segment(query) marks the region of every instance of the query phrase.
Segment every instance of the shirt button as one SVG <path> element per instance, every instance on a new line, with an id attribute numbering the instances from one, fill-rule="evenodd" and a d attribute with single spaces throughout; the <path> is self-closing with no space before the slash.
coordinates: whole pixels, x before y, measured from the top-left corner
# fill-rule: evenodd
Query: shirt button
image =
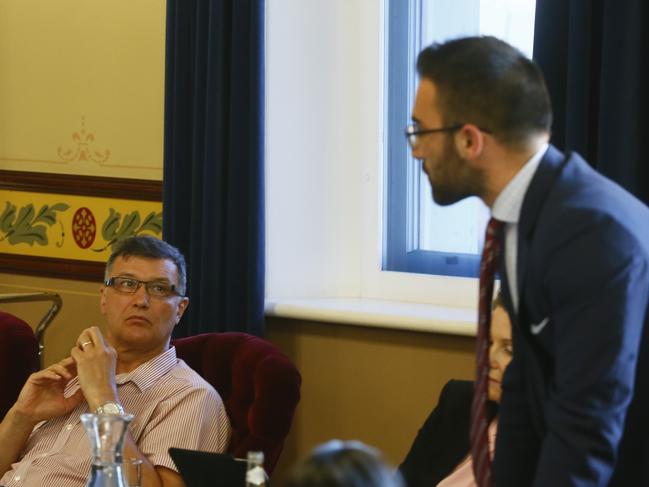
<path id="1" fill-rule="evenodd" d="M 15 481 L 20 481 L 20 478 L 22 478 L 18 475 L 17 474 L 14 478 Z"/>
<path id="2" fill-rule="evenodd" d="M 73 429 L 73 425 L 72 424 L 68 424 L 67 426 L 66 424 L 66 429 L 69 430 Z"/>

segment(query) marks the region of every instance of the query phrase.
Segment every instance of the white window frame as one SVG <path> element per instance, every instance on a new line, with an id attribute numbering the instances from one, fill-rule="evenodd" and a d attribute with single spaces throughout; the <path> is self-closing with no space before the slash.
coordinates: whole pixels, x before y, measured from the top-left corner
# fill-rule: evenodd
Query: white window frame
<path id="1" fill-rule="evenodd" d="M 384 125 L 383 121 L 384 83 L 384 2 L 359 0 L 275 0 L 267 3 L 266 55 L 266 281 L 268 314 L 383 326 L 393 326 L 465 334 L 473 334 L 477 291 L 477 279 L 381 271 L 381 262 Z"/>
<path id="2" fill-rule="evenodd" d="M 387 2 L 389 10 L 387 24 L 390 31 L 386 41 L 386 56 L 389 61 L 386 73 L 389 83 L 386 101 L 388 135 L 386 139 L 386 170 L 388 183 L 385 188 L 386 210 L 384 214 L 385 228 L 383 258 L 383 269 L 390 270 L 456 276 L 477 277 L 485 227 L 489 216 L 488 208 L 477 198 L 469 198 L 450 206 L 442 207 L 433 203 L 428 179 L 421 170 L 421 163 L 413 159 L 408 146 L 401 133 L 403 126 L 410 121 L 410 113 L 405 107 L 412 103 L 418 78 L 413 67 L 418 53 L 425 45 L 464 35 L 475 35 L 486 32 L 508 40 L 519 46 L 526 54 L 531 55 L 534 14 L 534 0 L 457 0 L 451 3 L 444 0 L 401 0 Z"/>

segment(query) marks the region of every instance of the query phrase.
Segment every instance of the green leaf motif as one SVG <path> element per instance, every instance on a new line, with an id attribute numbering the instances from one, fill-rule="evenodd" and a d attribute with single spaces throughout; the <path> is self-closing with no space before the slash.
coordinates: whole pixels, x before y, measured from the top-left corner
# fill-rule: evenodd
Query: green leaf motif
<path id="1" fill-rule="evenodd" d="M 142 221 L 139 211 L 133 211 L 127 214 L 122 218 L 122 214 L 114 209 L 110 207 L 109 215 L 102 225 L 102 237 L 108 243 L 104 247 L 92 249 L 97 252 L 102 252 L 119 241 L 129 237 L 135 236 L 143 232 L 148 231 L 158 235 L 162 233 L 162 212 L 150 212 Z"/>
<path id="2" fill-rule="evenodd" d="M 117 238 L 120 240 L 135 235 L 135 232 L 139 225 L 140 219 L 139 212 L 134 211 L 129 214 L 125 215 L 124 219 L 117 233 Z"/>
<path id="3" fill-rule="evenodd" d="M 51 206 L 45 204 L 36 212 L 33 204 L 29 203 L 16 212 L 16 205 L 10 202 L 6 202 L 6 206 L 0 218 L 0 230 L 5 233 L 0 239 L 0 241 L 7 240 L 11 246 L 22 243 L 32 246 L 36 243 L 43 246 L 48 245 L 47 228 L 57 222 L 57 212 L 62 212 L 68 209 L 69 205 L 62 203 L 58 203 Z"/>
<path id="4" fill-rule="evenodd" d="M 62 203 L 59 203 L 49 207 L 45 204 L 39 211 L 34 219 L 34 223 L 38 222 L 42 222 L 48 225 L 53 225 L 56 221 L 56 211 L 65 211 L 70 207 L 66 204 Z"/>
<path id="5" fill-rule="evenodd" d="M 156 234 L 160 234 L 162 231 L 162 212 L 150 212 L 144 219 L 140 228 L 137 232 L 142 232 L 147 230 Z"/>
<path id="6" fill-rule="evenodd" d="M 24 228 L 27 225 L 34 219 L 34 206 L 30 203 L 20 209 L 17 219 L 14 225 L 14 227 Z"/>
<path id="7" fill-rule="evenodd" d="M 44 246 L 48 244 L 48 239 L 46 233 L 47 229 L 44 225 L 28 226 L 25 225 L 9 236 L 8 242 L 12 245 L 20 243 L 28 243 L 31 247 L 35 243 Z"/>
<path id="8" fill-rule="evenodd" d="M 0 230 L 6 234 L 11 228 L 15 219 L 16 213 L 16 206 L 8 201 L 7 200 L 5 209 L 0 217 Z"/>
<path id="9" fill-rule="evenodd" d="M 121 219 L 121 214 L 112 208 L 110 208 L 108 217 L 102 226 L 102 235 L 103 239 L 109 242 L 113 241 L 116 237 L 117 231 L 118 226 Z"/>

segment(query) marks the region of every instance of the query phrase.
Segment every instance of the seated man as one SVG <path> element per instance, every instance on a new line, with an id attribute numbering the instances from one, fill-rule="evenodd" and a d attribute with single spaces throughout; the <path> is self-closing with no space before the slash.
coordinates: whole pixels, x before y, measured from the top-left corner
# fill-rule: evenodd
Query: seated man
<path id="1" fill-rule="evenodd" d="M 87 328 L 80 334 L 70 356 L 29 377 L 17 400 L 0 425 L 0 486 L 84 486 L 90 471 L 91 449 L 79 416 L 91 412 L 114 414 L 125 413 L 135 415 L 125 439 L 124 460 L 141 459 L 142 486 L 180 486 L 184 485 L 168 452 L 169 447 L 221 452 L 226 450 L 230 439 L 231 429 L 221 398 L 213 388 L 176 356 L 175 348 L 170 347 L 170 337 L 174 327 L 180 320 L 188 304 L 185 294 L 186 268 L 183 256 L 177 249 L 158 239 L 146 236 L 131 237 L 116 244 L 106 266 L 105 282 L 101 289 L 100 309 L 106 320 L 105 337 L 97 327 Z"/>

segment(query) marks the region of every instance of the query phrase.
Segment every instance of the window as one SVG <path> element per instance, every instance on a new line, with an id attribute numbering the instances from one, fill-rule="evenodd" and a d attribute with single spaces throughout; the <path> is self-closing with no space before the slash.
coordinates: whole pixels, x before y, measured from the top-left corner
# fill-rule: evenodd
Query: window
<path id="1" fill-rule="evenodd" d="M 285 0 L 267 3 L 266 58 L 266 290 L 270 309 L 278 303 L 300 303 L 307 307 L 316 302 L 345 300 L 377 305 L 385 326 L 393 326 L 398 316 L 413 315 L 418 330 L 474 329 L 478 287 L 473 278 L 425 274 L 417 266 L 407 272 L 384 271 L 386 188 L 402 177 L 401 184 L 416 187 L 414 179 L 420 170 L 418 163 L 410 160 L 402 130 L 409 119 L 415 85 L 414 62 L 421 43 L 408 47 L 410 25 L 428 25 L 413 8 L 424 5 L 423 1 L 389 0 Z M 418 199 L 407 199 L 405 192 L 391 196 L 391 202 L 419 210 Z M 336 319 L 313 315 L 309 320 L 350 320 L 351 306 L 337 309 Z M 467 12 L 455 9 L 456 0 L 447 0 L 429 4 L 443 6 L 461 17 Z M 422 256 L 432 244 L 411 240 Z M 430 202 L 430 190 L 419 181 L 422 200 Z M 401 77 L 402 87 L 411 86 L 409 93 L 399 92 L 393 80 Z M 402 46 L 394 46 L 396 29 L 402 28 Z M 394 167 L 394 178 L 386 173 L 388 158 Z M 398 111 L 386 115 L 387 100 Z M 399 237 L 406 235 L 405 228 L 391 233 Z M 389 38 L 394 56 L 386 56 Z M 422 222 L 431 223 L 432 216 L 421 217 Z M 358 317 L 358 322 L 370 323 L 365 317 Z M 395 221 L 406 221 L 405 212 Z M 389 68 L 391 77 L 389 86 L 387 72 Z"/>
<path id="2" fill-rule="evenodd" d="M 533 43 L 535 0 L 386 0 L 386 102 L 385 116 L 386 138 L 386 159 L 384 197 L 384 225 L 382 266 L 384 270 L 470 277 L 477 276 L 485 226 L 489 212 L 478 198 L 471 198 L 448 207 L 440 207 L 433 202 L 428 181 L 421 169 L 421 164 L 413 160 L 403 134 L 403 129 L 410 119 L 410 111 L 416 88 L 416 56 L 423 46 L 460 36 L 481 34 L 494 35 L 509 42 L 531 57 Z"/>

